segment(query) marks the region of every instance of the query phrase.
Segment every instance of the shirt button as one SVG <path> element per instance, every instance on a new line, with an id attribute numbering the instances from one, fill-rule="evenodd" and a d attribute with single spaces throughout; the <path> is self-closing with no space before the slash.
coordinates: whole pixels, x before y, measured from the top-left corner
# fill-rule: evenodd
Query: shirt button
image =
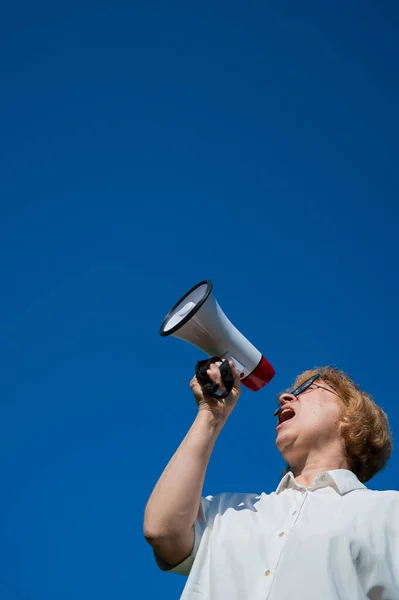
<path id="1" fill-rule="evenodd" d="M 269 569 L 265 572 L 265 576 L 269 576 L 271 574 L 271 570 Z"/>
<path id="2" fill-rule="evenodd" d="M 280 532 L 279 535 L 279 537 L 283 537 L 285 534 L 285 532 Z"/>
<path id="3" fill-rule="evenodd" d="M 298 511 L 294 511 L 292 514 L 293 517 L 297 512 Z"/>

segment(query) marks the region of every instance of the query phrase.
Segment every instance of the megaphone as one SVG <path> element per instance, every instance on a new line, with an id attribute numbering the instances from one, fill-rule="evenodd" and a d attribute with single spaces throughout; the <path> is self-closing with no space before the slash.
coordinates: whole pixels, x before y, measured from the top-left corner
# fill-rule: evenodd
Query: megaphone
<path id="1" fill-rule="evenodd" d="M 275 374 L 273 367 L 257 348 L 253 346 L 225 315 L 212 293 L 213 286 L 211 280 L 204 280 L 193 287 L 177 302 L 167 315 L 162 323 L 159 332 L 161 336 L 172 336 L 186 341 L 199 348 L 210 356 L 217 356 L 223 359 L 233 360 L 239 373 L 242 384 L 253 391 L 258 391 L 272 379 Z"/>

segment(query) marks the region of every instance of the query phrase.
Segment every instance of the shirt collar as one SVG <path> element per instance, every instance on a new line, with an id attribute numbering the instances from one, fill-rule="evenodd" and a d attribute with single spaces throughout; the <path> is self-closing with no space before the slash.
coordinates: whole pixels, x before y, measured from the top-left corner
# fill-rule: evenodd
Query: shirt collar
<path id="1" fill-rule="evenodd" d="M 335 491 L 341 495 L 343 495 L 357 489 L 367 489 L 365 485 L 361 483 L 354 473 L 345 469 L 340 469 L 336 470 L 320 472 L 314 480 L 312 485 L 307 489 L 313 491 L 325 487 L 332 487 Z M 276 495 L 287 489 L 291 488 L 299 490 L 306 489 L 304 486 L 297 484 L 291 471 L 284 475 L 276 490 Z"/>

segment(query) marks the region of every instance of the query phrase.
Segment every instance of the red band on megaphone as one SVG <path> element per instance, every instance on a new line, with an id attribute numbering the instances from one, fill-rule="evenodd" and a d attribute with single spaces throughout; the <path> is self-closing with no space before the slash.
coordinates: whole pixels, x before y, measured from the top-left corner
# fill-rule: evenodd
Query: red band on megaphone
<path id="1" fill-rule="evenodd" d="M 258 391 L 265 385 L 274 377 L 275 373 L 274 369 L 264 356 L 262 356 L 261 360 L 257 367 L 248 376 L 241 380 L 241 383 L 253 391 Z"/>

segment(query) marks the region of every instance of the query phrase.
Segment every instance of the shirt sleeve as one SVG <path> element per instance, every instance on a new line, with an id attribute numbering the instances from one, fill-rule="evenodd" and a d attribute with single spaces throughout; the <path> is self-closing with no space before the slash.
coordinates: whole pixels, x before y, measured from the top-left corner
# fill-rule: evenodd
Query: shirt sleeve
<path id="1" fill-rule="evenodd" d="M 393 491 L 374 491 L 376 498 L 370 520 L 370 524 L 366 530 L 371 532 L 367 538 L 370 558 L 364 567 L 367 592 L 367 597 L 372 599 L 399 598 L 399 492 Z"/>
<path id="2" fill-rule="evenodd" d="M 385 517 L 384 521 L 384 525 L 379 528 L 379 538 L 385 540 L 381 553 L 381 558 L 379 568 L 379 573 L 380 577 L 373 583 L 379 585 L 381 589 L 386 588 L 386 598 L 399 598 L 399 492 L 395 491 L 382 492 L 386 497 L 385 509 L 381 510 Z M 373 597 L 371 593 L 369 597 Z"/>
<path id="3" fill-rule="evenodd" d="M 193 548 L 189 556 L 176 566 L 172 567 L 165 562 L 165 561 L 154 552 L 155 559 L 157 564 L 162 570 L 187 576 L 190 572 L 193 563 L 195 558 L 204 532 L 208 525 L 208 520 L 213 496 L 201 497 L 199 512 L 194 525 L 194 543 Z"/>

